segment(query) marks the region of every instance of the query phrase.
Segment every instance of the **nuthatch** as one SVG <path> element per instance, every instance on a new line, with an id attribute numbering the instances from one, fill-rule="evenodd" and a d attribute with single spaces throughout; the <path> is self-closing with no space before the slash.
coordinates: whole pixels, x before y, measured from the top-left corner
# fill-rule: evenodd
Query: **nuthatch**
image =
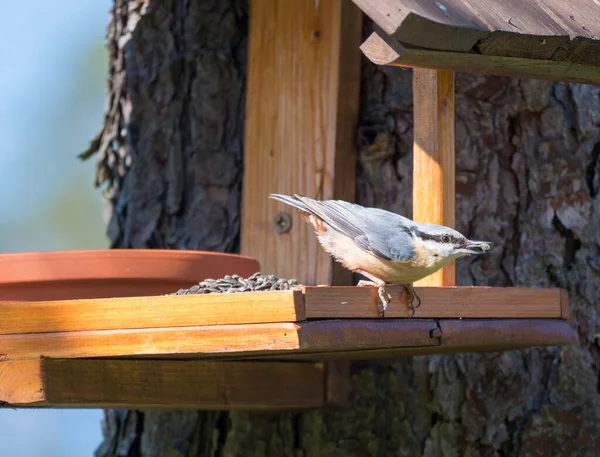
<path id="1" fill-rule="evenodd" d="M 358 285 L 373 285 L 378 287 L 378 294 L 381 301 L 380 311 L 383 318 L 391 297 L 385 290 L 385 284 L 403 284 L 409 293 L 409 304 L 413 315 L 415 308 L 414 304 L 415 297 L 420 305 L 420 299 L 415 293 L 412 283 L 432 274 L 453 260 L 464 256 L 482 254 L 488 252 L 492 246 L 487 242 L 469 240 L 456 230 L 440 225 L 419 223 L 389 211 L 375 208 L 369 208 L 339 200 L 330 200 L 320 201 L 297 195 L 292 196 L 271 193 L 270 198 L 283 202 L 298 209 L 305 220 L 312 225 L 319 241 L 324 250 L 349 270 L 362 275 L 371 281 L 360 281 Z"/>

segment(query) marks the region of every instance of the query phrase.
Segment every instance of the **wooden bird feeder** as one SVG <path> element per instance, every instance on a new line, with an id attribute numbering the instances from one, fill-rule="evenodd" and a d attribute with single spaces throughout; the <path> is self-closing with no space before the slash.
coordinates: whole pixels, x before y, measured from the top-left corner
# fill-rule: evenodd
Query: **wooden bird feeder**
<path id="1" fill-rule="evenodd" d="M 374 64 L 413 67 L 414 124 L 413 219 L 453 226 L 455 221 L 454 71 L 594 83 L 600 82 L 600 23 L 591 19 L 600 15 L 600 7 L 594 0 L 473 2 L 454 0 L 419 2 L 412 0 L 329 0 L 323 1 L 251 0 L 241 252 L 260 261 L 263 271 L 309 284 L 334 284 L 330 286 L 308 286 L 292 291 L 173 296 L 130 297 L 0 302 L 0 400 L 8 406 L 233 409 L 300 409 L 344 404 L 348 391 L 348 360 L 405 355 L 502 350 L 574 344 L 577 336 L 567 322 L 570 307 L 565 289 L 455 287 L 454 264 L 415 284 L 423 304 L 409 320 L 406 292 L 400 285 L 388 288 L 393 298 L 384 319 L 379 319 L 376 288 L 351 287 L 351 275 L 331 260 L 318 245 L 310 227 L 282 205 L 267 199 L 271 192 L 354 200 L 356 155 L 354 137 L 358 113 L 361 50 Z M 379 27 L 361 46 L 362 11 Z"/>

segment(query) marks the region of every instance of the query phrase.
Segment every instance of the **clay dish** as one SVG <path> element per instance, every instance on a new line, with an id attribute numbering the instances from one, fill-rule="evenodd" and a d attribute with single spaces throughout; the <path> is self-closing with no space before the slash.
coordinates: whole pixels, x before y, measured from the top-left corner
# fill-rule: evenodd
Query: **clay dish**
<path id="1" fill-rule="evenodd" d="M 139 249 L 109 249 L 103 250 L 57 251 L 0 254 L 0 302 L 21 301 L 34 301 L 162 295 L 174 292 L 182 288 L 188 288 L 207 278 L 218 278 L 230 274 L 237 274 L 245 278 L 260 270 L 260 264 L 254 259 L 239 255 L 198 251 Z"/>

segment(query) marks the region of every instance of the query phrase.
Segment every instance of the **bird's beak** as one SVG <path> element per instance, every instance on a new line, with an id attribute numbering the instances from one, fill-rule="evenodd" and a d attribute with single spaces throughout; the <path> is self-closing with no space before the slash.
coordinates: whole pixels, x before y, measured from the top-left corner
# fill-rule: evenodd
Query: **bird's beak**
<path id="1" fill-rule="evenodd" d="M 469 240 L 464 247 L 459 249 L 460 252 L 465 254 L 476 255 L 485 254 L 491 250 L 491 243 L 482 241 L 475 241 Z"/>

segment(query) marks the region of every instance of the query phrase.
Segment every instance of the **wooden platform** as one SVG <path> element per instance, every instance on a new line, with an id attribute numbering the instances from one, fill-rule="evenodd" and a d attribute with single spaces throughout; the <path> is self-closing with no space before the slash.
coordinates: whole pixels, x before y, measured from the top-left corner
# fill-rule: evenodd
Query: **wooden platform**
<path id="1" fill-rule="evenodd" d="M 380 318 L 376 288 L 370 287 L 336 286 L 332 287 L 310 286 L 301 290 L 171 296 L 136 297 L 0 304 L 0 335 L 47 333 L 95 330 L 120 330 L 203 326 L 300 322 L 309 319 L 356 318 Z M 566 319 L 568 315 L 568 298 L 565 290 L 555 289 L 469 287 L 415 287 L 424 304 L 415 310 L 414 318 L 545 318 Z M 409 309 L 406 290 L 403 286 L 388 286 L 387 291 L 393 297 L 386 312 L 386 318 L 409 318 Z M 4 346 L 4 339 L 0 336 L 0 348 Z"/>
<path id="2" fill-rule="evenodd" d="M 462 287 L 431 287 L 415 288 L 423 300 L 413 319 L 409 319 L 406 292 L 402 286 L 389 287 L 392 298 L 385 319 L 379 319 L 376 289 L 372 287 L 306 287 L 301 290 L 177 296 L 141 297 L 0 304 L 0 401 L 13 406 L 108 407 L 144 407 L 278 409 L 313 407 L 341 403 L 340 397 L 332 397 L 327 386 L 334 382 L 333 392 L 343 391 L 348 382 L 342 367 L 332 376 L 331 371 L 340 361 L 441 353 L 508 350 L 540 346 L 568 345 L 576 342 L 576 335 L 565 320 L 568 316 L 567 292 L 557 289 Z"/>

